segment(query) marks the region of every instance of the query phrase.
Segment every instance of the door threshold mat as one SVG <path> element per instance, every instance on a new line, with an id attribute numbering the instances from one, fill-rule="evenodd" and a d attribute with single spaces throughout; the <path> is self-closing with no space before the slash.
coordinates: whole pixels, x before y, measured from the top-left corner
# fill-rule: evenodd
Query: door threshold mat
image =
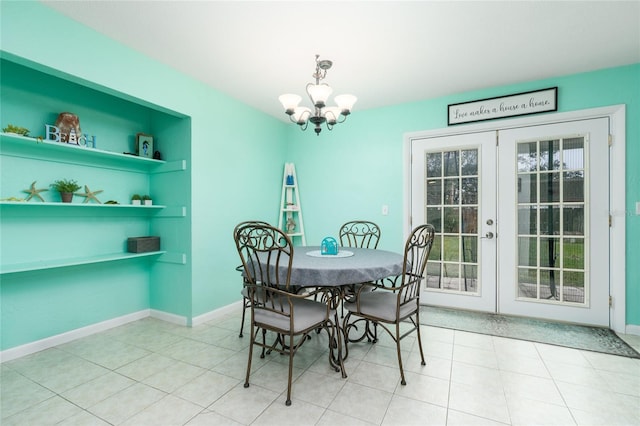
<path id="1" fill-rule="evenodd" d="M 615 334 L 612 330 L 605 328 L 555 322 L 528 318 L 429 306 L 422 306 L 420 313 L 420 323 L 424 325 L 490 335 L 536 342 L 633 358 L 640 358 L 640 354 Z"/>

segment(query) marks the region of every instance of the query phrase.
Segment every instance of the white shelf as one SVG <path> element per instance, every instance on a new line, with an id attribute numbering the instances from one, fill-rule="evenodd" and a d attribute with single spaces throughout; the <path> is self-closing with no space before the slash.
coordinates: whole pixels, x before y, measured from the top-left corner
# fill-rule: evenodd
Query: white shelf
<path id="1" fill-rule="evenodd" d="M 158 256 L 167 253 L 164 251 L 153 251 L 155 252 L 135 253 L 115 253 L 95 256 L 56 260 L 38 261 L 15 264 L 3 265 L 0 268 L 0 275 L 8 274 L 21 273 L 32 271 L 60 268 L 99 263 L 110 262 L 154 256 Z"/>
<path id="2" fill-rule="evenodd" d="M 79 164 L 118 170 L 137 171 L 147 173 L 153 172 L 157 169 L 167 164 L 167 162 L 133 155 L 108 151 L 76 145 L 45 140 L 5 133 L 0 133 L 1 153 L 5 155 L 71 164 Z M 186 164 L 179 161 L 167 167 L 180 170 L 186 168 Z"/>
<path id="3" fill-rule="evenodd" d="M 33 201 L 29 202 L 23 201 L 0 201 L 0 207 L 5 208 L 65 208 L 65 209 L 69 208 L 73 209 L 78 208 L 121 209 L 152 210 L 159 210 L 167 208 L 163 205 L 145 205 L 117 204 L 93 203 L 78 203 L 48 202 L 43 202 Z"/>

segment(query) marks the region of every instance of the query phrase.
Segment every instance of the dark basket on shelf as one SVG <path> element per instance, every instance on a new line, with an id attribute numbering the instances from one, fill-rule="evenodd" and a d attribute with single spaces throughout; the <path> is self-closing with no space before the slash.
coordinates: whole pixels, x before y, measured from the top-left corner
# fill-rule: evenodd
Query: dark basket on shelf
<path id="1" fill-rule="evenodd" d="M 160 237 L 154 236 L 146 236 L 142 237 L 131 237 L 127 239 L 127 248 L 128 252 L 137 253 L 159 251 L 160 249 Z"/>

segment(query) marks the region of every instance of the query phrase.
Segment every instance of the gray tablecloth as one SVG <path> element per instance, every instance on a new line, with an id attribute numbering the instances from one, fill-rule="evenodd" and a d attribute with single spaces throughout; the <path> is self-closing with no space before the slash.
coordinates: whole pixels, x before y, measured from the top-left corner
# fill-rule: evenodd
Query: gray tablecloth
<path id="1" fill-rule="evenodd" d="M 295 246 L 290 283 L 296 286 L 338 286 L 373 281 L 387 277 L 401 274 L 402 268 L 403 256 L 397 253 L 381 250 L 354 248 L 347 247 L 343 249 L 353 252 L 353 256 L 346 257 L 324 256 L 320 257 L 308 256 L 306 252 L 319 250 L 319 246 Z"/>

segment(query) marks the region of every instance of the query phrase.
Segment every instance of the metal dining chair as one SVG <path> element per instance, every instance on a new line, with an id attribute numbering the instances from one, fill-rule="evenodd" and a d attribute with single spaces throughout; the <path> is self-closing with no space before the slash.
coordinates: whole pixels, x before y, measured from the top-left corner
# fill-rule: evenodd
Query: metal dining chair
<path id="1" fill-rule="evenodd" d="M 288 381 L 286 405 L 291 405 L 293 362 L 294 356 L 307 339 L 310 332 L 319 328 L 327 331 L 330 341 L 338 344 L 338 354 L 341 350 L 341 340 L 336 332 L 337 326 L 332 320 L 336 315 L 328 303 L 311 300 L 309 296 L 319 295 L 318 300 L 329 300 L 328 289 L 315 289 L 309 294 L 300 295 L 293 292 L 295 289 L 290 286 L 291 267 L 294 254 L 294 247 L 289 237 L 282 231 L 269 225 L 252 223 L 240 225 L 236 230 L 235 238 L 236 247 L 242 262 L 250 311 L 251 338 L 246 376 L 244 387 L 249 387 L 249 382 L 254 346 L 262 347 L 260 358 L 264 358 L 266 354 L 276 351 L 289 357 Z M 273 339 L 273 343 L 267 343 L 267 332 Z"/>
<path id="2" fill-rule="evenodd" d="M 367 291 L 363 285 L 356 293 L 354 301 L 345 301 L 344 306 L 348 313 L 343 321 L 343 328 L 345 336 L 345 359 L 348 355 L 348 336 L 353 324 L 349 322 L 352 316 L 368 320 L 384 329 L 393 339 L 396 345 L 402 385 L 406 385 L 401 352 L 401 340 L 412 332 L 416 330 L 421 358 L 421 364 L 425 365 L 424 357 L 421 340 L 419 316 L 420 304 L 420 290 L 424 277 L 425 269 L 434 238 L 434 227 L 428 223 L 415 228 L 407 239 L 404 252 L 403 272 L 397 279 L 398 284 L 392 287 L 381 285 L 375 285 L 375 291 Z M 412 326 L 409 330 L 400 330 L 401 323 Z"/>
<path id="3" fill-rule="evenodd" d="M 345 247 L 367 248 L 376 249 L 378 245 L 381 235 L 381 231 L 378 225 L 371 221 L 359 220 L 355 220 L 344 223 L 340 228 L 339 233 L 340 246 Z M 344 297 L 348 298 L 353 296 L 360 285 L 366 285 L 366 283 L 356 284 L 344 288 Z M 365 332 L 359 340 L 361 340 L 366 335 L 370 341 L 375 336 L 375 332 L 370 331 L 369 323 L 366 321 Z M 341 317 L 344 317 L 344 307 L 341 307 Z"/>
<path id="4" fill-rule="evenodd" d="M 243 264 L 236 267 L 237 271 L 241 273 L 243 280 L 243 286 L 241 290 L 241 294 L 243 297 L 243 306 L 241 323 L 240 328 L 239 337 L 242 338 L 245 321 L 246 314 L 246 310 L 250 307 L 248 296 L 248 291 L 246 287 L 247 282 L 246 277 L 242 274 L 243 270 Z M 269 225 L 266 221 L 245 221 L 238 224 L 234 229 L 233 235 L 235 239 L 237 234 L 239 229 L 244 226 L 249 224 L 264 225 Z M 247 229 L 246 227 L 243 229 Z"/>

